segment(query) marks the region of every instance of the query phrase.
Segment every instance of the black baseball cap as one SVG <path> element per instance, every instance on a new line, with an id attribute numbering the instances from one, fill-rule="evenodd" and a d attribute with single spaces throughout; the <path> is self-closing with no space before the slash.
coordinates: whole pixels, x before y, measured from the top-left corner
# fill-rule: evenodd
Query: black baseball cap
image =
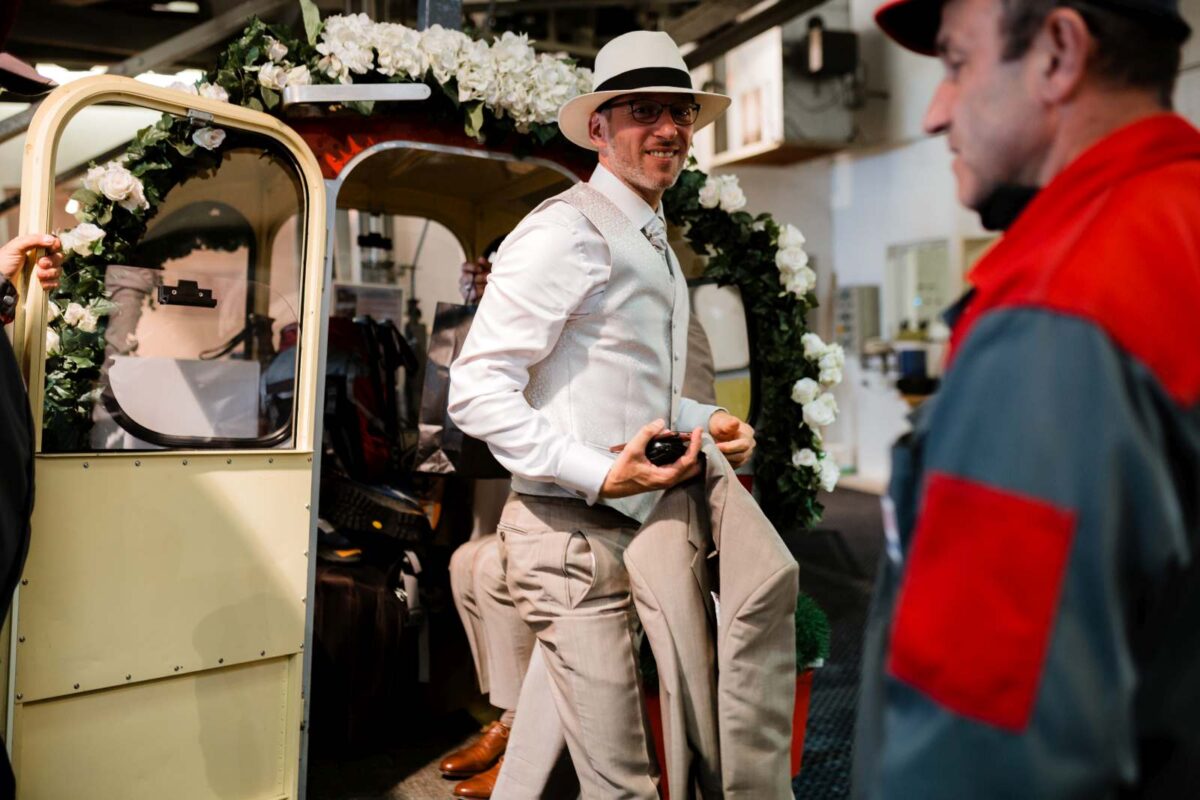
<path id="1" fill-rule="evenodd" d="M 904 48 L 923 55 L 936 55 L 936 39 L 941 19 L 941 10 L 946 0 L 888 0 L 875 12 L 875 20 L 884 33 Z M 1185 40 L 1192 30 L 1180 15 L 1177 0 L 1081 0 L 1081 5 L 1107 9 L 1133 17 L 1141 18 L 1178 36 L 1180 41 Z"/>

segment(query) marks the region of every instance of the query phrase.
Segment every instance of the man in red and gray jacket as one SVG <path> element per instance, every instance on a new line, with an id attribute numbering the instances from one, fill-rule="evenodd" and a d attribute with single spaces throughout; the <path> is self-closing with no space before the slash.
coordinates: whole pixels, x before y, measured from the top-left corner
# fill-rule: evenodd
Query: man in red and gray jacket
<path id="1" fill-rule="evenodd" d="M 968 277 L 973 290 L 951 311 L 952 347 L 942 389 L 915 414 L 913 431 L 894 448 L 887 550 L 868 627 L 855 756 L 855 795 L 874 798 L 1066 798 L 1193 797 L 1200 788 L 1200 301 L 1200 132 L 1168 110 L 1183 42 L 1190 33 L 1173 0 L 893 0 L 876 14 L 885 33 L 911 51 L 940 57 L 946 70 L 924 118 L 928 132 L 947 134 L 960 200 L 1005 234 Z"/>

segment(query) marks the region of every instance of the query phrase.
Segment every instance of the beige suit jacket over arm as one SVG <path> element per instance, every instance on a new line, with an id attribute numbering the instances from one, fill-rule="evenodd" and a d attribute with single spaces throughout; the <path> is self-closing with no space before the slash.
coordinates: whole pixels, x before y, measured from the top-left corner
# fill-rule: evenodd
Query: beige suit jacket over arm
<path id="1" fill-rule="evenodd" d="M 771 525 L 715 446 L 707 441 L 705 479 L 671 489 L 662 498 L 625 554 L 633 599 L 658 663 L 667 753 L 666 775 L 676 797 L 696 796 L 751 800 L 791 800 L 790 751 L 795 685 L 795 647 L 794 616 L 798 585 L 798 566 Z M 717 554 L 721 620 L 716 625 L 709 600 L 710 582 L 707 563 L 711 554 Z"/>

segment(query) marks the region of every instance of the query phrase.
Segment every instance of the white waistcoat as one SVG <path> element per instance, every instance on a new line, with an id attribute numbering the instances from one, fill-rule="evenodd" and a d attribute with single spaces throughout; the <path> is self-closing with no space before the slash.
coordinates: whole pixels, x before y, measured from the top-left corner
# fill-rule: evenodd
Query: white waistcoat
<path id="1" fill-rule="evenodd" d="M 689 308 L 686 280 L 672 254 L 670 268 L 646 237 L 609 199 L 586 183 L 579 183 L 541 205 L 560 199 L 577 209 L 602 235 L 611 253 L 611 271 L 600 305 L 588 313 L 568 319 L 553 350 L 542 361 L 530 367 L 525 397 L 555 428 L 588 445 L 606 453 L 610 446 L 629 441 L 642 426 L 660 417 L 672 424 L 678 419 L 686 355 Z M 654 492 L 623 498 L 602 498 L 598 501 L 642 522 L 662 494 Z M 574 493 L 555 484 L 532 481 L 513 476 L 513 491 L 534 495 L 575 497 Z"/>

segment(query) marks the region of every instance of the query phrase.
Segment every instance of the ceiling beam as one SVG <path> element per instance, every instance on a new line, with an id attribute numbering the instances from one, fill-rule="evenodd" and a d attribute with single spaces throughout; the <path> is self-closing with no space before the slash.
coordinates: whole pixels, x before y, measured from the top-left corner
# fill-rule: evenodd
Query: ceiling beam
<path id="1" fill-rule="evenodd" d="M 159 67 L 172 65 L 243 30 L 251 16 L 265 16 L 286 5 L 290 5 L 295 0 L 248 0 L 241 4 L 212 19 L 191 27 L 185 32 L 157 44 L 109 69 L 108 74 L 132 76 Z"/>
<path id="2" fill-rule="evenodd" d="M 627 7 L 666 6 L 669 0 L 497 0 L 494 4 L 494 12 L 498 14 L 518 13 L 553 10 L 564 11 L 575 9 L 588 9 L 608 7 Z M 491 0 L 463 0 L 462 7 L 465 12 L 491 11 L 493 5 Z"/>
<path id="3" fill-rule="evenodd" d="M 716 33 L 712 36 L 698 43 L 697 47 L 685 55 L 685 62 L 692 69 L 709 62 L 724 54 L 733 48 L 776 26 L 781 25 L 822 4 L 826 0 L 778 0 L 777 2 L 754 15 Z"/>
<path id="4" fill-rule="evenodd" d="M 734 23 L 739 15 L 761 2 L 761 0 L 720 0 L 716 2 L 705 2 L 674 18 L 667 21 L 664 30 L 680 45 L 700 40 L 727 25 Z"/>
<path id="5" fill-rule="evenodd" d="M 285 5 L 290 4 L 294 0 L 249 0 L 217 17 L 195 26 L 115 65 L 108 70 L 108 74 L 130 76 L 162 67 L 168 67 L 191 55 L 223 40 L 244 28 L 248 17 L 256 15 L 263 16 Z M 0 121 L 0 143 L 7 141 L 23 133 L 28 127 L 40 102 L 33 104 L 24 111 Z"/>
<path id="6" fill-rule="evenodd" d="M 195 21 L 174 15 L 158 15 L 150 16 L 93 7 L 67 7 L 36 3 L 26 3 L 5 44 L 5 49 L 27 60 L 42 60 L 47 52 L 77 52 L 70 60 L 76 63 L 88 61 L 92 63 L 119 60 L 165 39 L 186 32 Z"/>

